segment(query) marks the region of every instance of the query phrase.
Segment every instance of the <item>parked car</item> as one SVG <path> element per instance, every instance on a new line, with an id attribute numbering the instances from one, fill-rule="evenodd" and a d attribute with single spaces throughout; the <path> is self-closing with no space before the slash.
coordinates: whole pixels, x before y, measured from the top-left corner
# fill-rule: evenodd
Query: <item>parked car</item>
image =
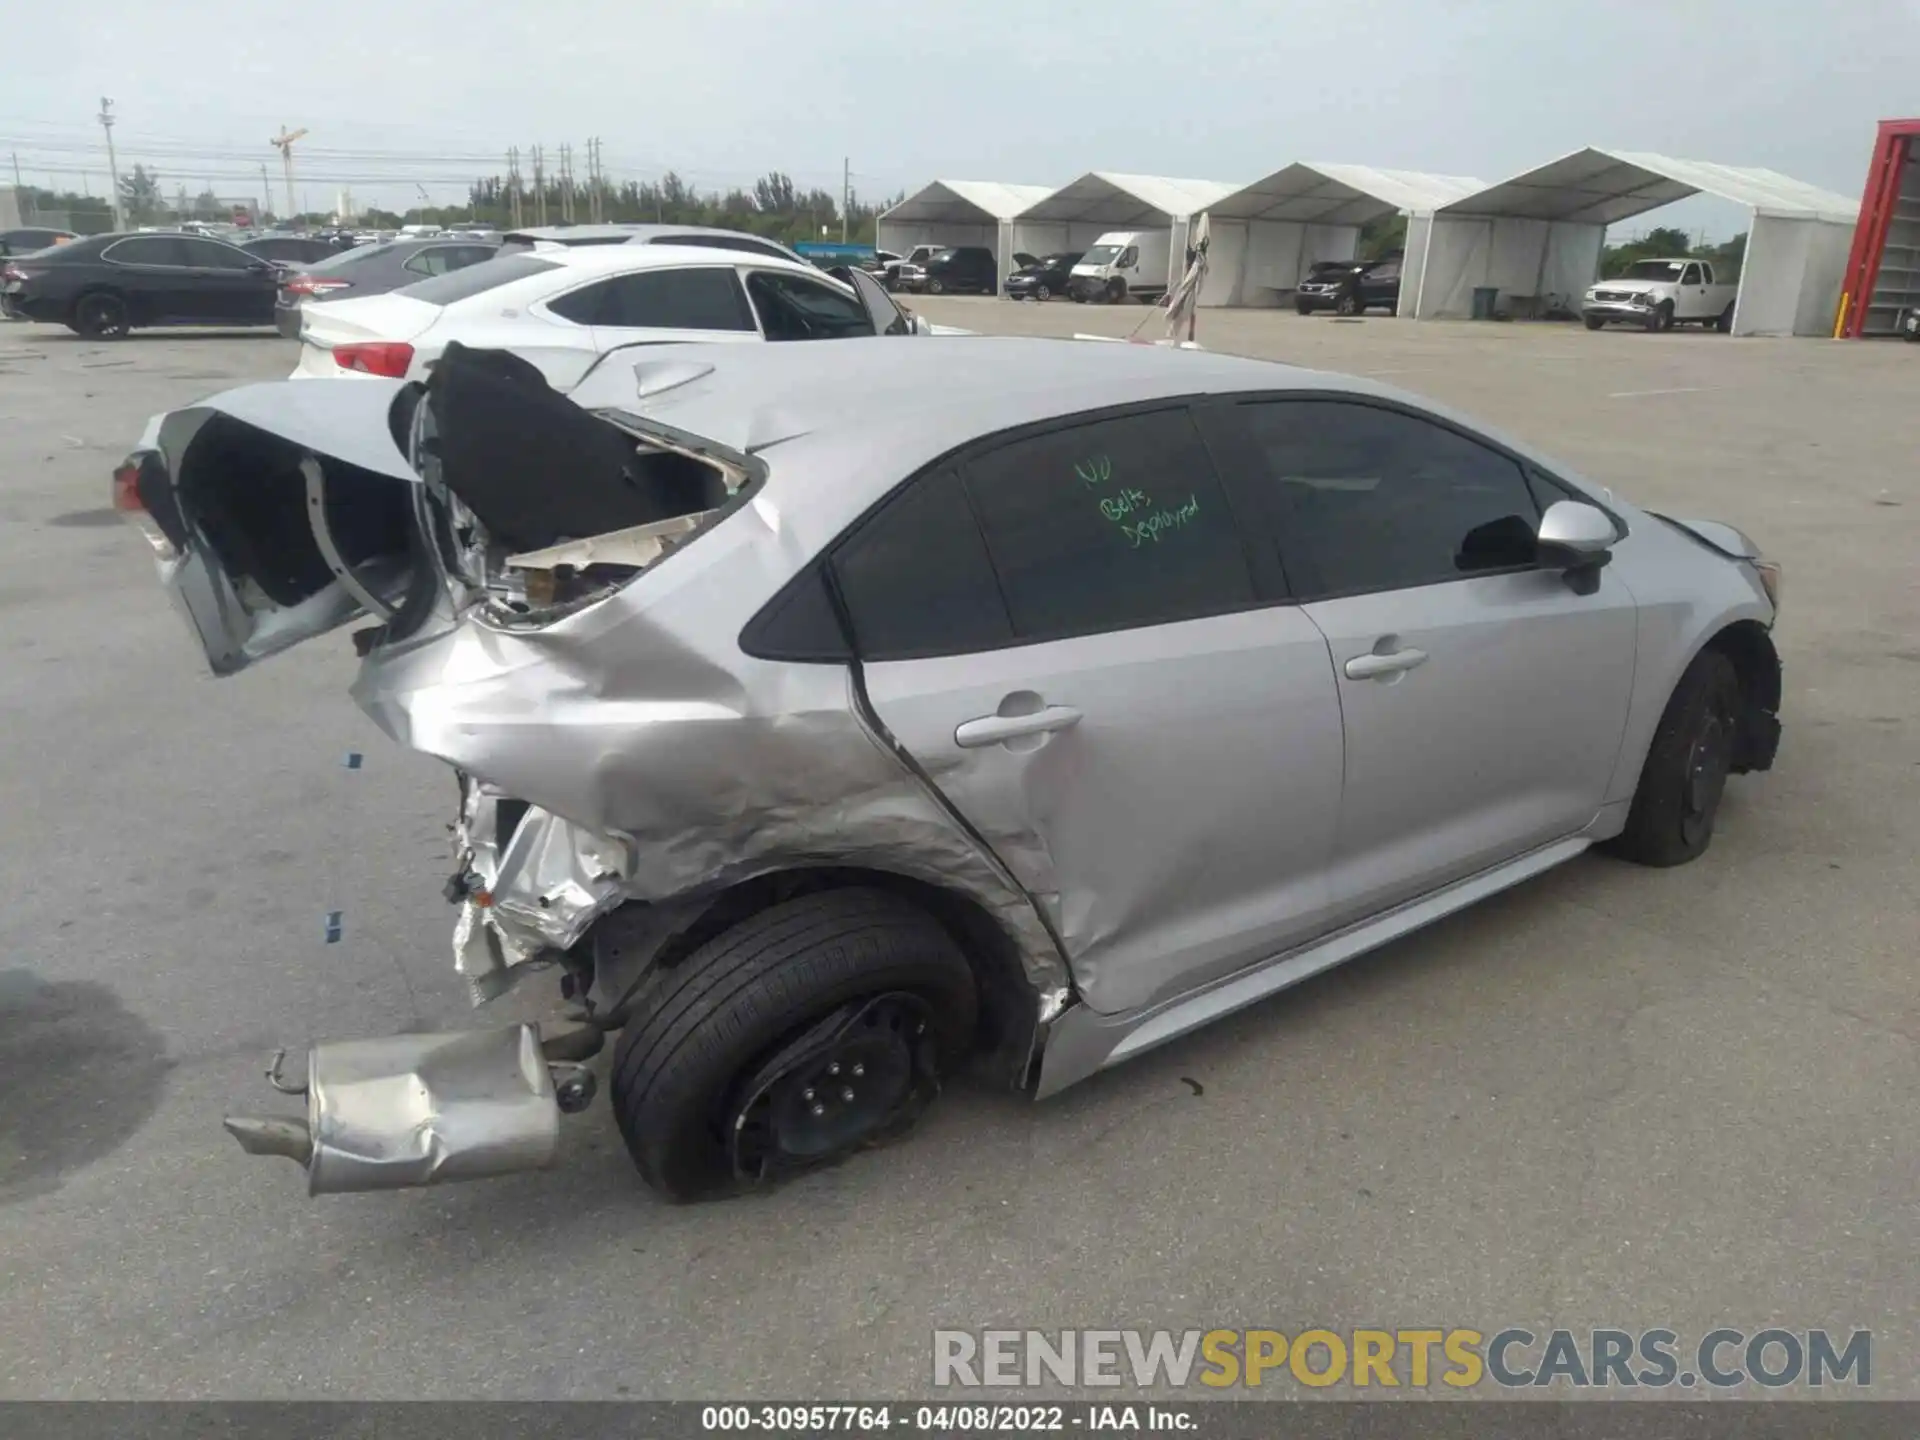
<path id="1" fill-rule="evenodd" d="M 266 235 L 244 242 L 240 247 L 251 255 L 279 264 L 309 265 L 323 261 L 338 253 L 336 246 L 324 239 L 289 235 Z"/>
<path id="2" fill-rule="evenodd" d="M 1071 272 L 1070 295 L 1074 300 L 1122 303 L 1130 298 L 1150 302 L 1165 294 L 1170 263 L 1171 236 L 1166 229 L 1136 231 L 1117 231 L 1100 235 L 1095 244 L 1086 251 Z"/>
<path id="3" fill-rule="evenodd" d="M 330 251 L 326 259 L 297 269 L 281 278 L 274 314 L 277 328 L 285 337 L 298 338 L 306 305 L 387 293 L 418 281 L 492 259 L 499 247 L 497 242 L 445 239 L 386 241 L 343 251 Z"/>
<path id="4" fill-rule="evenodd" d="M 400 1187 L 539 1166 L 554 1158 L 560 1117 L 594 1096 L 584 1061 L 616 1030 L 609 1103 L 641 1176 L 676 1199 L 718 1194 L 834 1161 L 910 1128 L 965 1056 L 1002 1083 L 1042 1097 L 1604 844 L 1645 865 L 1677 865 L 1707 850 L 1729 776 L 1770 767 L 1779 741 L 1778 570 L 1732 527 L 1645 512 L 1519 443 L 1376 382 L 1177 348 L 980 338 L 901 345 L 638 347 L 561 396 L 515 356 L 451 347 L 424 386 L 392 380 L 333 386 L 253 385 L 156 419 L 115 478 L 117 503 L 142 525 L 216 675 L 363 616 L 354 698 L 386 734 L 455 770 L 455 966 L 478 1004 L 535 972 L 556 973 L 584 1021 L 317 1045 L 303 1063 L 305 1116 L 226 1121 L 248 1151 L 297 1157 L 312 1191 Z"/>
<path id="5" fill-rule="evenodd" d="M 998 290 L 997 262 L 991 249 L 980 246 L 948 246 L 935 249 L 920 262 L 905 261 L 894 271 L 893 289 L 930 294 L 961 293 L 997 294 Z"/>
<path id="6" fill-rule="evenodd" d="M 923 243 L 912 246 L 906 254 L 885 263 L 882 268 L 883 279 L 890 290 L 914 290 L 924 277 L 924 265 L 931 256 L 946 247 L 936 243 Z"/>
<path id="7" fill-rule="evenodd" d="M 916 326 L 869 276 L 851 271 L 852 285 L 829 277 L 808 263 L 696 246 L 644 245 L 574 247 L 499 255 L 479 264 L 369 298 L 334 300 L 305 309 L 301 330 L 302 352 L 293 378 L 423 377 L 451 343 L 510 350 L 564 388 L 579 379 L 602 353 L 623 345 L 682 341 L 717 343 L 827 339 L 915 333 Z"/>
<path id="8" fill-rule="evenodd" d="M 276 266 L 224 241 L 178 233 L 116 233 L 76 240 L 59 247 L 8 260 L 0 271 L 0 302 L 9 314 L 32 320 L 62 324 L 92 339 L 120 339 L 136 328 L 177 325 L 251 326 L 273 324 Z"/>
<path id="9" fill-rule="evenodd" d="M 1402 256 L 1393 255 L 1370 262 L 1355 261 L 1315 261 L 1295 292 L 1295 308 L 1302 316 L 1327 308 L 1342 316 L 1358 316 L 1373 308 L 1386 308 L 1390 313 L 1398 310 Z"/>
<path id="10" fill-rule="evenodd" d="M 54 228 L 29 226 L 0 231 L 0 258 L 21 254 L 26 254 L 68 243 L 78 238 L 73 232 Z"/>
<path id="11" fill-rule="evenodd" d="M 1009 277 L 1004 288 L 1007 297 L 1045 301 L 1055 295 L 1066 293 L 1069 286 L 1072 269 L 1080 261 L 1082 252 L 1059 252 L 1043 257 L 1025 257 L 1026 262 Z M 1015 256 L 1016 263 L 1022 256 Z"/>
<path id="12" fill-rule="evenodd" d="M 1664 331 L 1679 323 L 1712 326 L 1724 333 L 1732 329 L 1737 283 L 1716 282 L 1713 266 L 1704 260 L 1684 259 L 1648 259 L 1633 263 L 1622 276 L 1598 282 L 1586 292 L 1582 318 L 1588 330 L 1598 330 L 1610 321 L 1626 321 L 1652 331 Z"/>
<path id="13" fill-rule="evenodd" d="M 541 227 L 508 232 L 502 237 L 501 254 L 555 249 L 615 245 L 664 244 L 720 248 L 807 264 L 804 257 L 783 244 L 753 234 L 709 227 L 654 224 L 602 224 Z"/>

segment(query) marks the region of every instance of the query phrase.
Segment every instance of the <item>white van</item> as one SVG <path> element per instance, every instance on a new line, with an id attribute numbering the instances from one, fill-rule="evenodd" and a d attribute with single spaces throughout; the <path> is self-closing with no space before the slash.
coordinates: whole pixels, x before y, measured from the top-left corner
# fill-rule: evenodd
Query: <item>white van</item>
<path id="1" fill-rule="evenodd" d="M 1109 232 L 1101 235 L 1072 268 L 1068 291 L 1075 301 L 1098 301 L 1118 303 L 1131 297 L 1150 302 L 1166 293 L 1170 263 L 1170 231 L 1162 230 Z"/>

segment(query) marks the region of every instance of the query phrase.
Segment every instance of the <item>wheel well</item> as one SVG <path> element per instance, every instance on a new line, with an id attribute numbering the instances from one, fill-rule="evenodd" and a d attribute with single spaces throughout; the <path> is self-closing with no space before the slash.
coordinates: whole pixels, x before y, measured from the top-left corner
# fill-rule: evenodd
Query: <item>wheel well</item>
<path id="1" fill-rule="evenodd" d="M 866 867 L 802 867 L 761 875 L 718 894 L 689 926 L 674 935 L 653 957 L 652 965 L 662 967 L 678 964 L 703 945 L 755 913 L 801 897 L 833 889 L 872 888 L 888 890 L 926 910 L 952 935 L 975 974 L 980 1002 L 974 1049 L 975 1062 L 998 1083 L 1026 1084 L 1025 1072 L 1033 1047 L 1038 1001 L 1022 965 L 1017 945 L 998 921 L 973 898 L 910 877 Z"/>
<path id="2" fill-rule="evenodd" d="M 1726 655 L 1734 665 L 1741 684 L 1743 696 L 1748 702 L 1769 713 L 1778 713 L 1782 697 L 1781 670 L 1777 652 L 1767 629 L 1757 621 L 1747 620 L 1734 623 L 1716 634 L 1708 643 L 1708 647 Z"/>

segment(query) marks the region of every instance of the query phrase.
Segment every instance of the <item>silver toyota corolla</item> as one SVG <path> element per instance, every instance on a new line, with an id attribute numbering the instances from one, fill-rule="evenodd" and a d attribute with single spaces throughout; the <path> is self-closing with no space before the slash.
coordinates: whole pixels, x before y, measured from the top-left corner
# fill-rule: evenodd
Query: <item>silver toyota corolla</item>
<path id="1" fill-rule="evenodd" d="M 585 1063 L 616 1030 L 609 1102 L 642 1176 L 677 1199 L 714 1194 L 826 1163 L 907 1129 L 962 1062 L 1040 1097 L 1605 843 L 1627 859 L 1671 866 L 1706 850 L 1727 776 L 1770 767 L 1778 740 L 1777 570 L 1735 529 L 1644 512 L 1521 444 L 1417 398 L 1357 379 L 1161 346 L 977 339 L 613 351 L 566 397 L 511 354 L 453 348 L 425 384 L 251 385 L 158 418 L 116 477 L 116 501 L 144 527 L 217 675 L 359 618 L 357 701 L 395 741 L 445 760 L 459 776 L 454 963 L 480 1004 L 535 970 L 557 970 L 570 1022 L 320 1045 L 275 1082 L 306 1100 L 304 1117 L 228 1119 L 248 1150 L 297 1157 L 314 1192 L 413 1185 L 535 1167 L 553 1158 L 560 1114 L 588 1105 L 598 1077 Z"/>

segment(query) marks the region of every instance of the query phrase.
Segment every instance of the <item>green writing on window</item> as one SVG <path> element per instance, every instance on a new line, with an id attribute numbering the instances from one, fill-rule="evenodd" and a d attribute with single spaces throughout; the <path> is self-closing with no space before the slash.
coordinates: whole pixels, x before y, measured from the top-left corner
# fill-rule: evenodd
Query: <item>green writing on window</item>
<path id="1" fill-rule="evenodd" d="M 1111 462 L 1109 457 L 1102 455 L 1075 464 L 1075 472 L 1085 486 L 1092 488 L 1104 483 L 1111 478 Z"/>
<path id="2" fill-rule="evenodd" d="M 1158 543 L 1163 534 L 1179 529 L 1191 523 L 1197 516 L 1199 507 L 1196 496 L 1191 495 L 1174 510 L 1163 509 L 1121 526 L 1133 549 L 1148 543 Z"/>

